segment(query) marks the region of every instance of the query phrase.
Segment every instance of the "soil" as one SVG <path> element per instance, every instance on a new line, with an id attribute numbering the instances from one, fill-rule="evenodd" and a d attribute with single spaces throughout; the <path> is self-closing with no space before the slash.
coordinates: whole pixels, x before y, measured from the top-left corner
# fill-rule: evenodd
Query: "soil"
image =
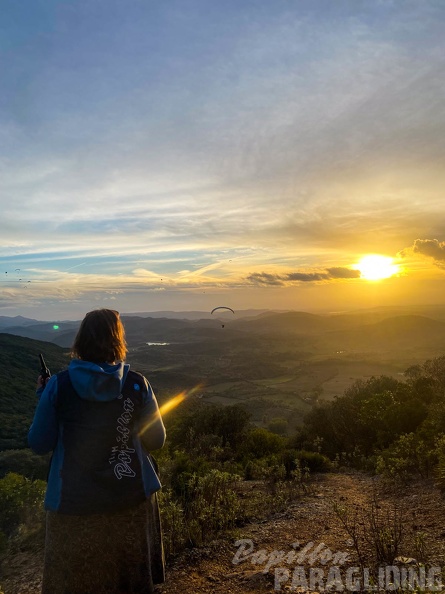
<path id="1" fill-rule="evenodd" d="M 419 566 L 445 568 L 445 510 L 441 493 L 430 481 L 418 482 L 396 490 L 390 489 L 379 480 L 359 473 L 323 474 L 312 476 L 308 492 L 290 504 L 286 509 L 259 522 L 243 526 L 228 536 L 212 542 L 204 547 L 187 550 L 168 564 L 166 582 L 157 588 L 157 594 L 192 594 L 203 593 L 230 594 L 270 593 L 280 591 L 321 592 L 320 584 L 310 584 L 310 571 L 324 571 L 324 581 L 332 567 L 339 567 L 344 585 L 347 568 L 362 567 L 356 575 L 363 581 L 363 568 L 370 568 L 371 575 L 374 567 L 392 564 L 376 557 L 375 545 L 383 529 L 400 528 L 400 544 L 394 564 L 409 571 L 419 572 Z M 41 582 L 42 550 L 34 553 L 20 553 L 3 563 L 1 584 L 5 594 L 39 594 Z M 334 506 L 339 506 L 348 512 L 349 531 L 344 526 Z M 302 567 L 303 574 L 298 574 L 300 581 L 292 586 L 292 578 L 295 567 Z M 376 516 L 380 528 L 373 531 L 370 524 Z M 281 560 L 271 556 L 281 554 Z M 356 547 L 352 540 L 357 535 Z M 304 578 L 309 583 L 304 587 Z"/>

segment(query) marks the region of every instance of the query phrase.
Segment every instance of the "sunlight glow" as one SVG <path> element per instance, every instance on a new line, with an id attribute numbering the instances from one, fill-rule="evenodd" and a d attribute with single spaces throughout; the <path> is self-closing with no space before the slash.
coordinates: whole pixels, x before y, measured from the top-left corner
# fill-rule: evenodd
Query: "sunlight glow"
<path id="1" fill-rule="evenodd" d="M 371 254 L 363 257 L 361 259 L 355 267 L 355 268 L 359 270 L 362 278 L 369 281 L 374 281 L 388 278 L 398 273 L 400 270 L 399 266 L 393 263 L 394 262 L 393 258 L 380 255 Z"/>
<path id="2" fill-rule="evenodd" d="M 174 409 L 175 408 L 184 401 L 186 397 L 186 393 L 185 392 L 181 392 L 181 393 L 177 395 L 170 399 L 170 400 L 160 407 L 160 411 L 162 417 L 164 415 L 168 412 Z"/>
<path id="3" fill-rule="evenodd" d="M 202 389 L 202 385 L 199 384 L 193 388 L 187 391 L 183 391 L 173 397 L 159 408 L 159 412 L 162 417 L 167 413 L 174 409 L 181 404 L 184 400 L 197 392 Z M 146 431 L 157 421 L 158 417 L 155 417 L 142 426 L 139 430 L 138 434 L 141 435 Z"/>

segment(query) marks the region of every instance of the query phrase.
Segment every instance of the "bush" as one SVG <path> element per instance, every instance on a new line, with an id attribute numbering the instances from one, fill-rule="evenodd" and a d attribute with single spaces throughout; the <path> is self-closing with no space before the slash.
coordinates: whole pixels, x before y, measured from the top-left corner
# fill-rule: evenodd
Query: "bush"
<path id="1" fill-rule="evenodd" d="M 332 464 L 328 458 L 320 453 L 301 450 L 296 453 L 296 456 L 299 461 L 302 468 L 309 469 L 310 473 L 319 472 L 328 472 L 331 468 Z"/>
<path id="2" fill-rule="evenodd" d="M 35 479 L 46 480 L 49 466 L 49 456 L 41 456 L 34 453 L 29 449 L 12 449 L 0 451 L 0 479 L 10 472 L 18 474 L 30 479 Z"/>
<path id="3" fill-rule="evenodd" d="M 267 428 L 270 432 L 283 436 L 287 435 L 288 431 L 288 423 L 287 419 L 281 418 L 274 418 L 269 421 Z"/>
<path id="4" fill-rule="evenodd" d="M 260 459 L 270 455 L 276 454 L 284 450 L 286 440 L 282 437 L 263 428 L 254 428 L 249 431 L 246 436 L 243 443 L 240 447 L 240 449 L 245 460 Z"/>
<path id="5" fill-rule="evenodd" d="M 208 459 L 202 456 L 198 456 L 192 457 L 187 453 L 183 451 L 175 451 L 172 458 L 166 459 L 162 465 L 161 469 L 162 475 L 162 482 L 171 487 L 174 496 L 185 502 L 189 499 L 190 495 L 188 489 L 188 483 L 190 478 L 194 475 L 204 475 L 211 470 L 211 465 Z"/>
<path id="6" fill-rule="evenodd" d="M 410 433 L 401 436 L 377 458 L 376 471 L 382 474 L 386 477 L 405 484 L 414 478 L 427 478 L 430 474 L 431 470 L 435 463 L 436 457 L 436 453 L 418 434 Z"/>
<path id="7" fill-rule="evenodd" d="M 435 445 L 435 454 L 437 458 L 437 465 L 435 471 L 437 481 L 437 485 L 441 492 L 445 492 L 445 435 L 441 434 L 436 440 Z"/>
<path id="8" fill-rule="evenodd" d="M 233 487 L 242 478 L 237 475 L 233 475 L 216 470 L 212 470 L 204 476 L 194 476 L 189 479 L 188 488 L 191 498 L 186 510 L 186 515 L 190 541 L 194 544 L 201 544 L 218 531 L 234 527 L 240 510 L 240 504 L 236 493 Z"/>
<path id="9" fill-rule="evenodd" d="M 373 551 L 375 556 L 374 563 L 378 565 L 392 565 L 399 552 L 406 535 L 407 520 L 405 511 L 399 507 L 397 500 L 393 501 L 388 505 L 384 504 L 377 492 L 373 491 L 371 500 L 364 507 L 355 505 L 348 507 L 338 501 L 333 501 L 333 510 L 343 527 L 350 537 L 360 564 L 363 568 L 369 550 Z"/>
<path id="10" fill-rule="evenodd" d="M 173 499 L 171 489 L 164 489 L 158 492 L 163 536 L 163 542 L 165 554 L 167 559 L 179 553 L 186 543 L 186 536 L 184 511 L 181 505 Z"/>
<path id="11" fill-rule="evenodd" d="M 15 473 L 8 473 L 4 478 L 0 479 L 0 530 L 9 536 L 21 526 L 26 530 L 35 531 L 36 527 L 40 528 L 43 522 L 44 513 L 43 510 L 43 502 L 46 489 L 46 482 L 39 480 L 34 481 Z"/>
<path id="12" fill-rule="evenodd" d="M 260 460 L 249 460 L 244 468 L 244 479 L 248 481 L 251 480 L 260 480 L 264 478 L 267 470 L 267 463 L 265 459 Z"/>

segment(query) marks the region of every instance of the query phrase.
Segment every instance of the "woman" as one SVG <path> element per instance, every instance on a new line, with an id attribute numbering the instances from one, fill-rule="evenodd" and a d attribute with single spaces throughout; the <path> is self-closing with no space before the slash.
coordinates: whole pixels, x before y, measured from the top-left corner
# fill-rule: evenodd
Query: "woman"
<path id="1" fill-rule="evenodd" d="M 114 594 L 129 593 L 148 594 L 153 592 L 153 576 L 158 584 L 163 578 L 163 553 L 155 495 L 161 486 L 148 453 L 163 446 L 165 439 L 165 430 L 155 397 L 145 377 L 129 369 L 129 365 L 123 363 L 127 352 L 124 329 L 117 311 L 105 309 L 90 311 L 82 322 L 72 349 L 72 361 L 67 369 L 50 378 L 44 387 L 43 380 L 39 375 L 37 393 L 40 398 L 28 438 L 30 447 L 41 455 L 53 451 L 49 473 L 45 504 L 47 512 L 47 526 L 42 594 Z M 155 560 L 158 575 L 154 576 L 152 571 Z"/>

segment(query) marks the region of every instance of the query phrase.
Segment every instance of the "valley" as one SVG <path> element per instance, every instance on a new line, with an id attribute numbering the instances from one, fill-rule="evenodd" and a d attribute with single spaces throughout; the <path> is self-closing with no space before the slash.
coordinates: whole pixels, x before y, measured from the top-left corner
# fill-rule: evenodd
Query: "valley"
<path id="1" fill-rule="evenodd" d="M 303 312 L 239 312 L 231 318 L 215 319 L 204 311 L 201 318 L 193 311 L 191 318 L 159 317 L 149 314 L 123 315 L 129 350 L 127 360 L 132 368 L 144 374 L 150 381 L 161 404 L 180 392 L 193 389 L 193 398 L 209 404 L 242 404 L 251 415 L 252 422 L 259 426 L 266 426 L 271 419 L 286 419 L 290 432 L 300 425 L 304 416 L 315 404 L 340 396 L 356 381 L 385 374 L 403 382 L 405 369 L 445 353 L 445 307 L 418 307 L 412 308 L 377 308 L 373 310 L 320 315 Z M 0 330 L 8 340 L 18 340 L 36 353 L 43 351 L 49 367 L 55 372 L 70 362 L 67 354 L 79 325 L 78 321 L 56 321 L 40 322 L 23 318 L 14 326 L 14 319 L 0 317 Z M 37 364 L 26 367 L 25 374 L 27 385 L 32 385 L 38 372 Z"/>

